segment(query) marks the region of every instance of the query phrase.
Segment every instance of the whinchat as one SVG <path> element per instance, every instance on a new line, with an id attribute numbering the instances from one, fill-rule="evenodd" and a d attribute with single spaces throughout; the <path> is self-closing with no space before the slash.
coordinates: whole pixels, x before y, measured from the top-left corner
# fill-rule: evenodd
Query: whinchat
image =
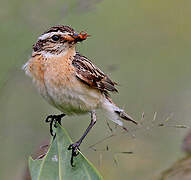
<path id="1" fill-rule="evenodd" d="M 33 50 L 31 58 L 28 61 L 23 67 L 27 75 L 31 76 L 40 93 L 49 103 L 64 113 L 60 115 L 54 115 L 48 116 L 47 121 L 57 121 L 60 123 L 61 118 L 65 115 L 75 115 L 84 114 L 89 112 L 91 115 L 91 122 L 81 138 L 75 143 L 70 145 L 69 147 L 72 151 L 71 165 L 73 162 L 73 157 L 78 154 L 79 147 L 85 137 L 96 122 L 96 116 L 95 109 L 103 109 L 108 118 L 118 125 L 123 127 L 122 119 L 130 121 L 137 124 L 125 111 L 114 104 L 110 97 L 109 92 L 117 92 L 116 86 L 117 84 L 113 81 L 91 62 L 87 57 L 83 56 L 78 52 L 76 52 L 76 44 L 86 39 L 89 35 L 86 33 L 76 33 L 72 27 L 60 25 L 58 26 L 54 26 L 40 36 L 37 41 L 33 46 Z"/>

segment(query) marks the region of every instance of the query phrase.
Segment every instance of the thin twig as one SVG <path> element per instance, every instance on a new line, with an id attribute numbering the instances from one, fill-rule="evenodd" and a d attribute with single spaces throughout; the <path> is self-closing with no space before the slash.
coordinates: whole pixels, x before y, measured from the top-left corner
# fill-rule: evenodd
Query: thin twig
<path id="1" fill-rule="evenodd" d="M 127 134 L 127 132 L 133 137 L 135 137 L 135 135 L 131 133 L 133 132 L 137 132 L 138 130 L 141 131 L 141 130 L 143 131 L 147 131 L 151 129 L 151 128 L 158 127 L 163 127 L 180 128 L 189 128 L 189 126 L 183 125 L 167 125 L 164 123 L 160 123 L 156 125 L 155 126 L 153 122 L 155 122 L 157 118 L 157 112 L 155 112 L 153 118 L 151 122 L 152 122 L 151 125 L 144 128 L 141 126 L 138 127 L 140 128 L 137 128 L 131 131 L 124 131 L 120 133 L 116 134 L 114 134 L 114 133 L 108 136 L 107 136 L 104 138 L 91 145 L 85 149 L 83 150 L 91 149 L 95 151 L 99 151 L 94 147 L 97 145 L 113 137 L 119 136 L 122 135 Z M 140 124 L 142 124 L 143 121 L 145 117 L 145 113 L 143 112 L 141 116 Z M 170 114 L 165 121 L 166 122 L 170 120 L 172 118 L 173 114 Z M 109 149 L 107 146 L 106 149 L 108 151 L 107 149 Z M 103 150 L 98 150 L 101 151 L 105 151 Z M 109 125 L 108 127 L 110 127 Z M 116 126 L 117 128 L 117 125 Z"/>
<path id="2" fill-rule="evenodd" d="M 110 125 L 108 121 L 106 119 L 106 123 L 111 133 L 113 132 L 113 130 Z"/>
<path id="3" fill-rule="evenodd" d="M 104 138 L 89 146 L 87 149 L 91 148 L 92 150 L 92 146 L 93 147 L 98 144 L 99 144 L 108 139 L 112 137 L 116 136 L 116 134 L 112 134 L 108 136 L 107 136 Z M 86 150 L 86 149 L 85 148 L 85 150 Z"/>
<path id="4" fill-rule="evenodd" d="M 157 116 L 157 112 L 155 112 L 153 118 L 152 122 L 154 122 L 155 121 Z"/>

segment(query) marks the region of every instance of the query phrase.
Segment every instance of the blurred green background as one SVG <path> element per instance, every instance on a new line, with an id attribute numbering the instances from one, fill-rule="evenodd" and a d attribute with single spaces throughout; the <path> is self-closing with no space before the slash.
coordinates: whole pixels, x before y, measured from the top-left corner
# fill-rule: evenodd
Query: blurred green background
<path id="1" fill-rule="evenodd" d="M 172 125 L 181 124 L 190 126 L 191 108 L 191 85 L 190 81 L 191 71 L 191 20 L 191 1 L 184 0 L 180 1 L 176 0 L 161 1 L 145 0 L 122 0 L 118 1 L 104 0 L 70 0 L 66 1 L 46 0 L 37 1 L 15 0 L 2 0 L 0 8 L 0 60 L 0 169 L 0 179 L 21 179 L 29 156 L 35 151 L 45 139 L 49 138 L 49 129 L 44 120 L 47 115 L 59 112 L 46 103 L 33 86 L 31 79 L 25 76 L 20 67 L 30 58 L 32 45 L 40 34 L 52 25 L 63 24 L 72 26 L 77 32 L 86 31 L 93 36 L 77 46 L 78 50 L 84 55 L 88 57 L 114 80 L 120 83 L 119 93 L 112 96 L 115 102 L 126 109 L 129 114 L 139 121 L 141 117 L 141 113 L 145 112 L 144 126 L 138 130 L 130 123 L 124 124 L 132 130 L 130 134 L 121 135 L 120 128 L 115 132 L 119 135 L 95 146 L 99 150 L 95 152 L 87 147 L 110 134 L 103 113 L 99 111 L 98 122 L 81 147 L 83 153 L 91 160 L 106 179 L 115 180 L 115 179 L 146 180 L 168 167 L 175 161 L 183 156 L 181 148 L 182 139 L 188 130 L 168 127 L 153 127 L 149 129 L 145 126 L 150 126 L 154 112 L 158 112 L 155 124 L 162 122 L 173 112 L 173 117 L 167 124 Z M 64 118 L 63 124 L 75 142 L 88 125 L 90 117 L 86 116 Z M 133 151 L 133 154 L 114 154 L 121 151 Z M 101 151 L 108 145 L 109 151 Z M 117 165 L 113 160 L 117 158 Z M 130 135 L 134 133 L 135 139 Z"/>

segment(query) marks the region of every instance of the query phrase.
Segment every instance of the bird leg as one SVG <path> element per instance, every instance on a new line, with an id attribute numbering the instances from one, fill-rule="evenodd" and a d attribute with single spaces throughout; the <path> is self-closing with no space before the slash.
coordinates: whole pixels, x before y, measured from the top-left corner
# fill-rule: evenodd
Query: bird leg
<path id="1" fill-rule="evenodd" d="M 53 133 L 53 125 L 56 129 L 57 126 L 56 125 L 57 121 L 61 126 L 61 120 L 65 115 L 66 114 L 61 114 L 59 115 L 51 115 L 47 116 L 46 120 L 45 121 L 46 123 L 50 123 L 50 133 L 53 137 L 54 140 L 56 136 L 56 133 Z"/>
<path id="2" fill-rule="evenodd" d="M 68 148 L 68 150 L 72 150 L 71 160 L 70 162 L 72 167 L 74 167 L 73 161 L 75 156 L 76 157 L 79 153 L 78 151 L 80 150 L 79 147 L 83 140 L 89 132 L 96 122 L 96 115 L 95 111 L 91 111 L 91 121 L 88 127 L 85 131 L 81 138 L 75 143 L 71 144 Z"/>

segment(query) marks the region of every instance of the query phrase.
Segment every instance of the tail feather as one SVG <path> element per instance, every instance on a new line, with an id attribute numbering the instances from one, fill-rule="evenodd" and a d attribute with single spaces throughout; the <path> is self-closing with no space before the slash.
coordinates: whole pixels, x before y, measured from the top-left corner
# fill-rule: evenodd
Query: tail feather
<path id="1" fill-rule="evenodd" d="M 125 112 L 124 110 L 120 109 L 120 111 L 115 111 L 115 113 L 117 113 L 121 118 L 125 120 L 130 121 L 137 125 L 138 123 L 130 116 L 126 113 Z"/>
<path id="2" fill-rule="evenodd" d="M 114 104 L 109 98 L 109 100 L 107 99 L 106 98 L 103 104 L 103 109 L 104 109 L 106 114 L 108 118 L 117 124 L 121 126 L 123 126 L 123 121 L 122 123 L 121 118 L 127 121 L 130 121 L 137 125 L 138 123 L 122 109 L 121 109 Z"/>

